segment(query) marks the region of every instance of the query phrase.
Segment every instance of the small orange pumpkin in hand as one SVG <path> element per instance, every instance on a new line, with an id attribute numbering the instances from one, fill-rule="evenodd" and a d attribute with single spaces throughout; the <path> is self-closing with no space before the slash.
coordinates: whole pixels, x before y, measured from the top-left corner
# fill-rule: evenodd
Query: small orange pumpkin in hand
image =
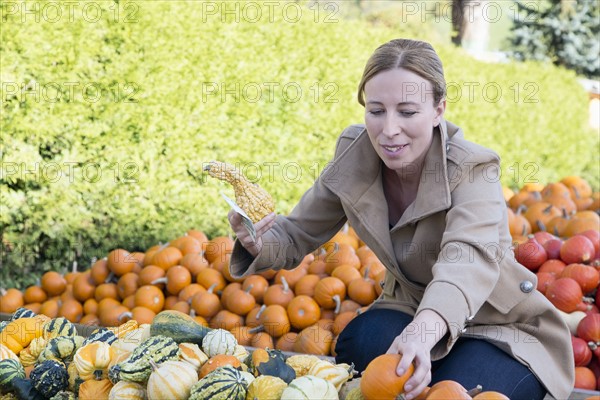
<path id="1" fill-rule="evenodd" d="M 411 364 L 406 372 L 401 376 L 396 375 L 396 370 L 402 356 L 399 354 L 384 354 L 377 357 L 370 362 L 362 375 L 360 385 L 361 391 L 366 400 L 376 399 L 381 400 L 395 400 L 398 396 L 404 392 L 404 385 L 414 372 L 414 366 Z"/>

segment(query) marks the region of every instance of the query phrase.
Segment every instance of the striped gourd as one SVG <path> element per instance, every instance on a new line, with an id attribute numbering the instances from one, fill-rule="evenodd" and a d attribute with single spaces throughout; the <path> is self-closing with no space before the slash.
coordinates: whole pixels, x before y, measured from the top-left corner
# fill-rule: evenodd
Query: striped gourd
<path id="1" fill-rule="evenodd" d="M 147 381 L 152 371 L 150 360 L 152 360 L 157 364 L 171 360 L 178 360 L 180 351 L 176 342 L 171 338 L 163 336 L 155 336 L 147 339 L 130 354 L 130 356 L 123 361 L 109 368 L 109 378 L 114 384 L 122 380 L 144 383 Z"/>
<path id="2" fill-rule="evenodd" d="M 18 360 L 19 358 L 11 349 L 4 345 L 5 344 L 0 343 L 0 360 L 9 359 L 13 359 Z"/>
<path id="3" fill-rule="evenodd" d="M 42 337 L 34 338 L 29 345 L 19 353 L 19 358 L 24 367 L 30 366 L 36 363 L 38 359 L 41 352 L 43 351 L 47 344 L 47 340 Z"/>
<path id="4" fill-rule="evenodd" d="M 109 394 L 108 400 L 146 400 L 146 390 L 144 386 L 140 384 L 133 382 L 121 381 L 114 385 Z"/>
<path id="5" fill-rule="evenodd" d="M 109 365 L 114 355 L 114 352 L 110 346 L 110 345 L 104 342 L 94 342 L 83 346 L 77 350 L 73 359 L 73 362 L 76 366 L 80 376 L 84 380 L 95 379 L 97 380 L 106 379 Z"/>
<path id="6" fill-rule="evenodd" d="M 106 328 L 102 327 L 93 331 L 84 341 L 82 347 L 90 343 L 99 341 L 100 342 L 104 342 L 110 345 L 115 342 L 118 338 L 114 332 Z"/>
<path id="7" fill-rule="evenodd" d="M 64 317 L 60 317 L 52 319 L 43 326 L 43 335 L 46 340 L 51 339 L 60 336 L 76 336 L 77 332 L 74 324 L 73 324 Z"/>
<path id="8" fill-rule="evenodd" d="M 354 376 L 354 370 L 353 365 L 349 365 L 344 363 L 334 364 L 325 360 L 320 360 L 312 366 L 308 373 L 310 375 L 322 378 L 333 384 L 337 391 L 341 390 L 342 385 Z"/>
<path id="9" fill-rule="evenodd" d="M 0 391 L 6 392 L 12 389 L 12 381 L 16 378 L 25 378 L 25 372 L 24 368 L 18 360 L 10 359 L 0 360 Z"/>
<path id="10" fill-rule="evenodd" d="M 54 360 L 46 360 L 36 365 L 30 373 L 30 379 L 35 389 L 40 393 L 47 398 L 53 397 L 55 395 L 68 387 L 68 374 L 65 365 L 61 362 Z"/>
<path id="11" fill-rule="evenodd" d="M 31 310 L 24 307 L 20 307 L 13 313 L 11 317 L 11 321 L 13 321 L 22 318 L 28 318 L 36 316 L 37 314 Z"/>
<path id="12" fill-rule="evenodd" d="M 48 341 L 45 347 L 38 357 L 38 362 L 42 362 L 46 360 L 55 360 L 65 362 L 71 361 L 77 349 L 82 345 L 84 338 L 80 336 L 59 336 L 48 340 Z"/>
<path id="13" fill-rule="evenodd" d="M 123 338 L 131 332 L 139 327 L 139 325 L 137 321 L 132 319 L 122 324 L 117 327 L 112 327 L 106 328 L 112 331 L 119 338 Z"/>
<path id="14" fill-rule="evenodd" d="M 238 370 L 230 366 L 224 366 L 217 369 L 198 381 L 191 389 L 189 400 L 245 400 L 248 386 L 247 382 Z"/>
<path id="15" fill-rule="evenodd" d="M 179 343 L 180 355 L 180 359 L 190 364 L 198 371 L 200 368 L 208 359 L 207 355 L 201 350 L 197 344 L 189 343 Z"/>
<path id="16" fill-rule="evenodd" d="M 295 379 L 285 388 L 281 396 L 281 400 L 311 400 L 315 399 L 326 400 L 339 400 L 338 392 L 332 384 L 324 379 L 309 375 L 306 375 Z"/>
<path id="17" fill-rule="evenodd" d="M 182 361 L 168 361 L 158 365 L 151 361 L 153 370 L 148 380 L 147 387 L 148 400 L 160 400 L 164 399 L 177 400 L 188 400 L 192 386 L 198 381 L 198 372 L 193 366 L 186 362 Z"/>

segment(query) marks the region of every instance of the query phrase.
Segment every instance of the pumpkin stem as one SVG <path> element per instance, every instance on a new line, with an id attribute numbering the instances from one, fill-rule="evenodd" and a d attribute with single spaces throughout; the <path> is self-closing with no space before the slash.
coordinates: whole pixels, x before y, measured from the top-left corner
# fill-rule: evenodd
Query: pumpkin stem
<path id="1" fill-rule="evenodd" d="M 544 223 L 542 221 L 538 220 L 536 220 L 536 224 L 539 230 L 542 231 L 546 231 L 546 227 Z"/>
<path id="2" fill-rule="evenodd" d="M 252 284 L 250 284 L 245 291 L 245 293 L 249 294 L 249 293 L 252 289 L 254 285 Z"/>
<path id="3" fill-rule="evenodd" d="M 345 234 L 347 234 L 349 230 L 349 226 L 347 222 L 343 224 L 342 232 Z"/>
<path id="4" fill-rule="evenodd" d="M 286 293 L 289 291 L 289 285 L 287 281 L 284 276 L 281 276 L 281 280 L 283 287 L 283 292 Z"/>
<path id="5" fill-rule="evenodd" d="M 124 318 L 127 318 L 132 319 L 133 317 L 132 313 L 129 311 L 128 311 L 121 313 L 118 317 L 118 321 L 121 322 L 122 322 Z"/>
<path id="6" fill-rule="evenodd" d="M 167 284 L 168 280 L 167 277 L 160 277 L 162 278 L 158 278 L 150 282 L 152 285 L 156 285 L 162 283 Z"/>
<path id="7" fill-rule="evenodd" d="M 149 361 L 151 366 L 153 370 L 153 371 L 157 371 L 159 367 L 158 366 L 155 361 L 151 358 L 149 358 Z"/>
<path id="8" fill-rule="evenodd" d="M 207 292 L 212 294 L 217 285 L 217 283 L 213 283 L 208 289 Z"/>
<path id="9" fill-rule="evenodd" d="M 369 277 L 370 267 L 371 266 L 367 266 L 365 269 L 364 276 L 363 275 L 364 280 L 368 280 Z"/>
<path id="10" fill-rule="evenodd" d="M 118 281 L 116 275 L 111 271 L 105 280 L 104 284 L 105 283 L 116 283 Z"/>
<path id="11" fill-rule="evenodd" d="M 335 303 L 336 304 L 334 312 L 334 314 L 339 314 L 341 306 L 341 303 L 340 296 L 336 294 L 336 295 L 333 296 L 332 299 Z"/>
<path id="12" fill-rule="evenodd" d="M 71 269 L 72 273 L 76 273 L 77 271 L 77 261 L 73 261 L 72 270 Z"/>
<path id="13" fill-rule="evenodd" d="M 258 320 L 259 319 L 266 308 L 267 307 L 264 303 L 260 308 L 258 312 L 257 313 L 255 318 Z"/>
<path id="14" fill-rule="evenodd" d="M 264 325 L 262 324 L 248 330 L 248 332 L 253 334 L 265 331 Z"/>
<path id="15" fill-rule="evenodd" d="M 528 208 L 523 204 L 522 204 L 520 205 L 519 205 L 515 213 L 518 215 L 519 215 Z"/>
<path id="16" fill-rule="evenodd" d="M 102 370 L 94 370 L 93 375 L 94 375 L 94 379 L 98 381 L 101 380 L 102 380 L 103 372 Z"/>
<path id="17" fill-rule="evenodd" d="M 472 397 L 473 397 L 478 394 L 482 392 L 483 389 L 481 385 L 477 385 L 476 387 L 471 389 L 467 391 L 467 394 Z"/>

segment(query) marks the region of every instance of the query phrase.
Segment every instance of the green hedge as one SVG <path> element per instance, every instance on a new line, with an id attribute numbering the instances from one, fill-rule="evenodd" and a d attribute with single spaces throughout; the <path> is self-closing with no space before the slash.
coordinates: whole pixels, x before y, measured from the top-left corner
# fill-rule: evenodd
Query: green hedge
<path id="1" fill-rule="evenodd" d="M 288 213 L 332 155 L 337 134 L 347 125 L 362 121 L 363 109 L 357 104 L 355 91 L 366 60 L 377 45 L 398 36 L 414 36 L 414 28 L 405 32 L 371 25 L 365 21 L 343 19 L 336 8 L 316 10 L 303 3 L 239 3 L 237 16 L 234 2 L 80 2 L 70 10 L 62 2 L 3 2 L 1 37 L 2 175 L 0 179 L 0 220 L 2 232 L 1 281 L 7 286 L 31 284 L 42 270 L 69 268 L 74 260 L 84 267 L 116 246 L 138 251 L 175 237 L 194 227 L 212 236 L 229 233 L 226 217 L 228 207 L 219 192 L 233 196 L 232 190 L 220 182 L 201 178 L 202 163 L 215 159 L 238 163 L 274 195 L 279 213 Z M 447 118 L 464 127 L 467 137 L 497 150 L 503 158 L 505 185 L 522 185 L 531 165 L 539 165 L 533 177 L 544 183 L 573 173 L 598 183 L 597 137 L 586 128 L 587 98 L 571 73 L 548 66 L 532 64 L 485 64 L 469 58 L 460 50 L 436 41 L 436 46 L 444 62 L 451 91 L 461 87 L 462 100 L 449 102 Z M 503 90 L 498 102 L 485 101 L 480 88 L 486 85 Z M 470 81 L 481 84 L 472 102 L 466 96 Z M 533 87 L 535 104 L 523 101 Z M 520 95 L 514 98 L 514 84 L 519 85 Z M 63 5 L 60 19 L 55 5 Z"/>

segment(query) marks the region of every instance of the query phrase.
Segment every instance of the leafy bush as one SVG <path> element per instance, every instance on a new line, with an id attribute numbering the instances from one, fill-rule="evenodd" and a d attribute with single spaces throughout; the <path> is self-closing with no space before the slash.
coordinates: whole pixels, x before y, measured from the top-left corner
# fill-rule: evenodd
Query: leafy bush
<path id="1" fill-rule="evenodd" d="M 86 268 L 92 257 L 102 257 L 115 247 L 139 250 L 176 237 L 195 227 L 211 236 L 228 234 L 227 207 L 219 192 L 232 196 L 232 189 L 217 181 L 202 178 L 202 163 L 215 159 L 238 163 L 275 196 L 278 213 L 288 213 L 331 157 L 337 135 L 346 125 L 362 121 L 362 108 L 357 104 L 355 91 L 365 62 L 377 45 L 404 33 L 356 20 L 341 20 L 335 10 L 294 3 L 278 3 L 270 10 L 262 2 L 239 3 L 223 2 L 78 2 L 71 15 L 64 8 L 60 19 L 52 8 L 61 2 L 3 3 L 0 49 L 2 56 L 2 175 L 0 179 L 0 218 L 3 246 L 0 279 L 8 286 L 31 284 L 42 270 L 70 268 L 73 261 Z M 573 74 L 552 67 L 533 64 L 489 65 L 473 61 L 459 50 L 434 42 L 445 64 L 448 82 L 462 86 L 463 96 L 459 101 L 449 101 L 448 118 L 465 129 L 467 137 L 497 150 L 502 155 L 505 171 L 519 163 L 518 171 L 525 171 L 524 161 L 540 166 L 532 177 L 543 182 L 578 173 L 598 183 L 597 158 L 592 150 L 599 142 L 586 128 L 587 101 Z M 480 94 L 469 102 L 464 82 L 497 83 L 503 91 L 498 102 L 485 101 Z M 528 82 L 534 83 L 536 103 L 524 103 Z M 504 173 L 502 182 L 521 185 L 525 178 Z M 519 83 L 519 101 L 513 101 L 511 86 Z M 261 15 L 258 19 L 248 4 L 258 5 Z"/>

